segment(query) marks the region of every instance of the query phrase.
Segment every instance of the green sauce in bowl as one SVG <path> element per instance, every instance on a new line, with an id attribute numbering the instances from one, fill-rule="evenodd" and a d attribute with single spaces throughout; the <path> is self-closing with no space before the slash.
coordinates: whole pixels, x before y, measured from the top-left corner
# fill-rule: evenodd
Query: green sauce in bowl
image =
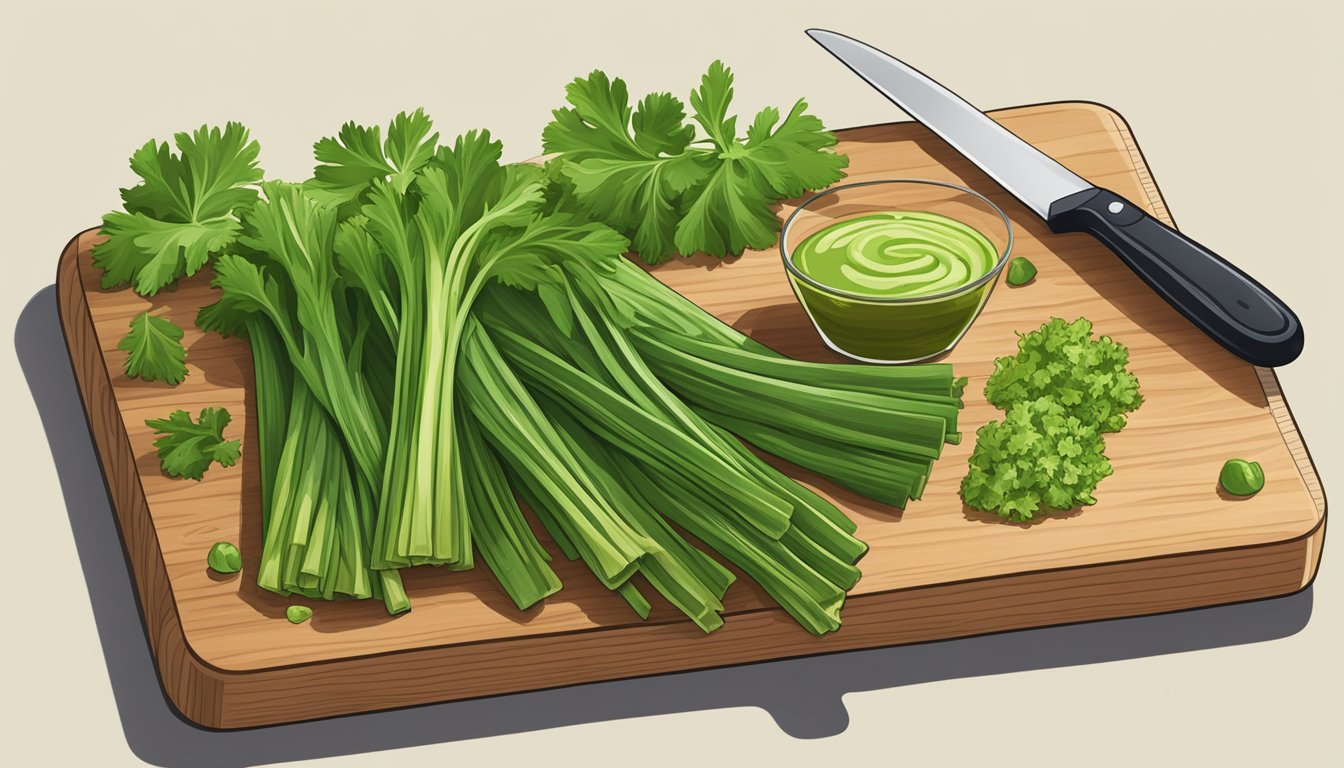
<path id="1" fill-rule="evenodd" d="M 834 188 L 810 198 L 790 216 L 781 239 L 781 252 L 794 292 L 828 347 L 864 362 L 891 363 L 915 362 L 935 358 L 952 349 L 983 308 L 1011 251 L 1011 227 L 1005 215 L 985 197 L 957 185 L 925 180 L 859 182 Z"/>
<path id="2" fill-rule="evenodd" d="M 893 211 L 870 214 L 834 223 L 814 233 L 801 242 L 792 255 L 794 264 L 800 272 L 833 289 L 878 299 L 898 297 L 911 298 L 945 293 L 967 284 L 992 271 L 1000 256 L 992 242 L 977 230 L 959 221 L 936 213 L 909 211 Z"/>

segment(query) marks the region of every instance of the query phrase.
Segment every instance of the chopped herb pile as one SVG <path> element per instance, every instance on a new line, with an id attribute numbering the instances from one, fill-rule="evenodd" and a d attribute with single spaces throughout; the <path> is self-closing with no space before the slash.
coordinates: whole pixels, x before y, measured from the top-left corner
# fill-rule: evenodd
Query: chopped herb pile
<path id="1" fill-rule="evenodd" d="M 985 395 L 991 404 L 1006 410 L 1014 404 L 1048 396 L 1084 422 L 1095 425 L 1103 432 L 1117 432 L 1125 426 L 1127 413 L 1136 410 L 1142 402 L 1137 380 L 1126 368 L 1129 361 L 1129 349 L 1106 336 L 1091 339 L 1092 323 L 1084 317 L 1069 323 L 1059 318 L 1053 318 L 1037 330 L 1020 336 L 1017 355 L 998 358 L 995 362 L 995 370 L 986 383 Z"/>
<path id="2" fill-rule="evenodd" d="M 991 421 L 978 430 L 968 473 L 962 485 L 963 500 L 971 508 L 992 511 L 1011 521 L 1019 522 L 1032 519 L 1042 506 L 1060 510 L 1094 504 L 1093 492 L 1101 480 L 1112 473 L 1112 466 L 1104 454 L 1104 443 L 1095 426 L 1084 423 L 1048 397 L 1011 405 L 1002 421 Z"/>
<path id="3" fill-rule="evenodd" d="M 1020 336 L 1018 355 L 999 358 L 984 390 L 987 400 L 1007 412 L 1003 421 L 992 421 L 980 428 L 961 489 L 963 503 L 974 509 L 992 512 L 1012 522 L 1031 521 L 1043 507 L 1062 510 L 1095 504 L 1094 489 L 1113 469 L 1104 452 L 1103 433 L 1119 431 L 1126 424 L 1126 415 L 1143 403 L 1136 378 L 1127 370 L 1128 348 L 1105 336 L 1092 340 L 1092 323 L 1083 317 L 1069 323 L 1054 317 L 1037 330 Z"/>

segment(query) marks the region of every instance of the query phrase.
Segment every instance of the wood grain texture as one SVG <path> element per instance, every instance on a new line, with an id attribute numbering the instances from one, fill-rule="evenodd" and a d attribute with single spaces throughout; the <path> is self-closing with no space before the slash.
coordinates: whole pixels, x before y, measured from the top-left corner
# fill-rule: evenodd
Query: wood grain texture
<path id="1" fill-rule="evenodd" d="M 246 344 L 196 330 L 195 310 L 213 299 L 204 273 L 148 301 L 125 289 L 103 291 L 88 256 L 97 232 L 78 235 L 62 254 L 58 278 L 61 320 L 166 695 L 187 718 L 211 728 L 237 728 L 600 680 L 1188 608 L 1290 594 L 1314 577 L 1324 533 L 1325 496 L 1272 371 L 1241 363 L 1189 325 L 1104 248 L 1086 235 L 1051 235 L 1039 220 L 919 125 L 901 123 L 841 131 L 839 150 L 851 157 L 850 180 L 911 176 L 960 182 L 989 196 L 1009 213 L 1017 229 L 1016 252 L 1035 262 L 1040 274 L 1029 287 L 998 287 L 985 312 L 949 359 L 970 380 L 962 427 L 968 434 L 998 414 L 980 395 L 994 358 L 1014 351 L 1014 332 L 1030 330 L 1053 315 L 1090 317 L 1099 331 L 1127 344 L 1147 402 L 1106 445 L 1116 473 L 1101 484 L 1098 505 L 1030 525 L 1009 525 L 962 507 L 956 493 L 973 440 L 949 448 L 935 469 L 924 498 L 903 512 L 875 504 L 795 469 L 792 474 L 833 500 L 859 523 L 858 535 L 872 546 L 838 632 L 819 639 L 807 634 L 745 579 L 729 590 L 725 628 L 706 636 L 664 603 L 643 623 L 578 564 L 555 559 L 564 590 L 528 612 L 518 612 L 483 569 L 460 574 L 422 567 L 405 572 L 414 611 L 391 619 L 377 601 L 327 603 L 272 595 L 254 584 L 260 537 L 251 364 Z M 661 266 L 653 274 L 725 321 L 787 354 L 806 359 L 832 360 L 793 298 L 776 252 L 749 252 L 730 264 L 695 258 Z M 1108 187 L 1171 221 L 1132 136 L 1119 116 L 1097 104 L 1063 103 L 999 111 L 993 117 L 1094 183 Z M 235 415 L 228 434 L 243 437 L 243 460 L 232 468 L 213 467 L 201 483 L 161 475 L 144 419 L 222 405 Z M 184 327 L 189 376 L 176 388 L 125 378 L 117 344 L 134 315 L 146 308 Z M 1261 462 L 1267 477 L 1266 490 L 1247 500 L 1224 499 L 1216 489 L 1217 472 L 1229 454 Z M 205 567 L 205 552 L 217 540 L 237 541 L 246 558 L 242 574 L 214 578 Z M 281 619 L 286 604 L 312 604 L 314 619 L 297 627 Z"/>

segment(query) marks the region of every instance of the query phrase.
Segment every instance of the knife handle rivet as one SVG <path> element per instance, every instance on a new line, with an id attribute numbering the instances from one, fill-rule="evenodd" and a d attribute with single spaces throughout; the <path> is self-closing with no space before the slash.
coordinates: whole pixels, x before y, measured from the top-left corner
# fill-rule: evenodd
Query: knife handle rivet
<path id="1" fill-rule="evenodd" d="M 1112 214 L 1119 214 L 1124 208 L 1124 203 L 1117 201 L 1109 203 L 1107 211 Z"/>

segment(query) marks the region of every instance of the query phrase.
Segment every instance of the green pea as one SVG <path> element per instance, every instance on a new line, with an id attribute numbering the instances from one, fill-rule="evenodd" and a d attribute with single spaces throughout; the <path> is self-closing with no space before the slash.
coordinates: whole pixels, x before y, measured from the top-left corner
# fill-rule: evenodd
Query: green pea
<path id="1" fill-rule="evenodd" d="M 1224 464 L 1220 474 L 1219 481 L 1223 489 L 1231 494 L 1239 496 L 1250 496 L 1260 491 L 1264 486 L 1264 474 L 1259 462 L 1250 462 L 1240 459 L 1230 459 Z"/>
<path id="2" fill-rule="evenodd" d="M 313 611 L 310 607 L 301 605 L 291 605 L 286 608 L 286 617 L 291 623 L 298 624 L 305 622 L 313 615 Z"/>
<path id="3" fill-rule="evenodd" d="M 1031 281 L 1037 274 L 1037 269 L 1034 264 L 1024 257 L 1014 257 L 1008 265 L 1007 280 L 1008 285 L 1013 286 L 1018 286 L 1023 285 Z"/>
<path id="4" fill-rule="evenodd" d="M 208 567 L 221 574 L 229 574 L 238 572 L 242 566 L 241 554 L 237 546 L 229 542 L 220 541 L 214 544 L 209 551 L 207 558 Z"/>

